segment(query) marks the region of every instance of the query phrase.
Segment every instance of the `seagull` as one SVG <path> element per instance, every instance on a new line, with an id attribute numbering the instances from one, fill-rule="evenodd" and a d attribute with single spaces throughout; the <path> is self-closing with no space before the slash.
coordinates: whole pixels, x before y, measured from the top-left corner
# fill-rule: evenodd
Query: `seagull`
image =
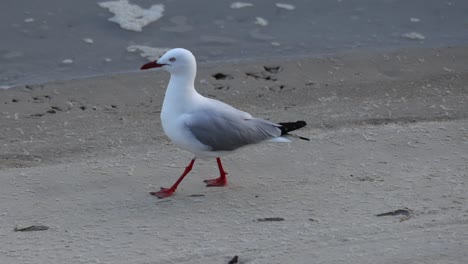
<path id="1" fill-rule="evenodd" d="M 151 194 L 159 198 L 172 196 L 183 179 L 191 170 L 197 158 L 216 158 L 220 176 L 217 178 L 204 181 L 208 187 L 227 186 L 227 173 L 224 169 L 220 157 L 230 153 L 241 147 L 266 141 L 273 142 L 291 142 L 286 136 L 289 132 L 305 126 L 307 122 L 301 121 L 281 123 L 276 124 L 260 118 L 253 117 L 248 113 L 237 109 L 223 102 L 203 96 L 196 91 L 194 84 L 197 69 L 195 57 L 190 51 L 182 48 L 176 48 L 166 52 L 160 59 L 144 64 L 140 69 L 162 68 L 171 74 L 165 95 L 160 116 L 164 132 L 177 147 L 191 152 L 194 156 L 177 181 L 169 188 L 164 188 Z"/>

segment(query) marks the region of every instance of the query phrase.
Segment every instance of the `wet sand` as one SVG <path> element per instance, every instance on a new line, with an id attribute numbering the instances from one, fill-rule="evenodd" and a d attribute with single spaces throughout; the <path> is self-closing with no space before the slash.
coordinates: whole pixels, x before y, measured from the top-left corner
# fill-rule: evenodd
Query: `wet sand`
<path id="1" fill-rule="evenodd" d="M 199 93 L 225 101 L 254 115 L 274 121 L 306 120 L 309 125 L 296 133 L 312 140 L 307 142 L 297 140 L 288 144 L 262 144 L 246 148 L 224 159 L 230 182 L 226 188 L 206 188 L 201 180 L 213 177 L 217 172 L 214 160 L 200 160 L 172 198 L 159 200 L 148 193 L 173 183 L 191 157 L 171 144 L 161 130 L 159 114 L 168 77 L 164 72 L 141 72 L 18 87 L 0 91 L 0 205 L 0 263 L 226 263 L 236 254 L 243 263 L 465 263 L 468 240 L 467 174 L 468 168 L 468 46 L 451 48 L 399 50 L 394 52 L 356 53 L 320 57 L 252 60 L 233 63 L 211 63 L 199 65 L 197 84 Z M 27 227 L 33 225 L 46 226 L 50 229 L 31 232 L 14 232 L 15 228 Z M 397 210 L 398 215 L 380 216 L 375 215 Z"/>
<path id="2" fill-rule="evenodd" d="M 194 52 L 200 61 L 206 61 L 270 57 L 303 56 L 337 53 L 347 51 L 394 49 L 413 47 L 441 47 L 457 45 L 466 45 L 468 41 L 466 13 L 468 2 L 464 0 L 441 1 L 437 0 L 414 0 L 410 2 L 365 0 L 335 1 L 286 0 L 278 2 L 288 4 L 294 9 L 279 8 L 276 3 L 268 0 L 250 2 L 251 6 L 240 8 L 231 8 L 232 4 L 238 1 L 222 0 L 175 1 L 167 0 L 128 0 L 135 8 L 147 10 L 153 5 L 161 4 L 165 6 L 161 18 L 143 27 L 141 32 L 125 29 L 125 25 L 134 20 L 126 17 L 118 24 L 108 20 L 116 14 L 101 6 L 107 6 L 103 2 L 120 2 L 116 0 L 83 1 L 63 0 L 21 1 L 17 0 L 3 5 L 0 9 L 0 31 L 2 40 L 0 44 L 0 88 L 24 84 L 32 84 L 90 76 L 132 71 L 146 60 L 139 51 L 131 52 L 133 46 L 143 46 L 149 48 L 169 48 L 184 47 Z M 130 8 L 124 8 L 124 14 L 132 14 Z"/>

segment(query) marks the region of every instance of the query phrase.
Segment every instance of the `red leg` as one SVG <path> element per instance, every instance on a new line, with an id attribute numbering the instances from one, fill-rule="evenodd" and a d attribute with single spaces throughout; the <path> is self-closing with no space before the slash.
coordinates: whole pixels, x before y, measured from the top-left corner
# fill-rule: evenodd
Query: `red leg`
<path id="1" fill-rule="evenodd" d="M 175 183 L 169 188 L 162 188 L 161 186 L 161 190 L 156 192 L 150 192 L 150 194 L 155 196 L 161 199 L 162 198 L 168 197 L 172 195 L 173 194 L 180 183 L 189 172 L 191 171 L 195 161 L 195 159 L 192 159 L 190 163 L 185 169 L 183 173 Z"/>
<path id="2" fill-rule="evenodd" d="M 220 177 L 213 179 L 206 180 L 204 181 L 207 185 L 207 187 L 217 187 L 226 186 L 227 184 L 227 179 L 226 175 L 228 174 L 224 171 L 220 158 L 216 158 L 220 174 Z"/>

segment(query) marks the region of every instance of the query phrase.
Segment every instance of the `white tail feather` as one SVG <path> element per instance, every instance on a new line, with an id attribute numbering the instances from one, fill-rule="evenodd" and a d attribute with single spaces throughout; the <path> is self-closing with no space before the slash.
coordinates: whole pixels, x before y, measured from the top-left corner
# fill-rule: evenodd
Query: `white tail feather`
<path id="1" fill-rule="evenodd" d="M 271 139 L 270 139 L 265 142 L 283 143 L 287 143 L 292 141 L 291 140 L 285 137 L 276 137 Z"/>

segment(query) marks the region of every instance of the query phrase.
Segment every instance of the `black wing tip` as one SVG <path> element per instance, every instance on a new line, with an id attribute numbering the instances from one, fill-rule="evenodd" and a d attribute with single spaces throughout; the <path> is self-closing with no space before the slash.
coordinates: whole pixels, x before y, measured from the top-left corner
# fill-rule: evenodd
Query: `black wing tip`
<path id="1" fill-rule="evenodd" d="M 299 121 L 289 122 L 285 122 L 277 123 L 283 126 L 284 125 L 294 125 L 302 127 L 306 126 L 307 124 L 306 122 L 302 120 L 297 120 Z"/>
<path id="2" fill-rule="evenodd" d="M 301 120 L 293 122 L 285 122 L 277 123 L 281 126 L 279 128 L 281 129 L 282 135 L 284 135 L 291 131 L 293 131 L 301 128 L 306 126 L 307 124 L 305 121 Z"/>
<path id="3" fill-rule="evenodd" d="M 305 121 L 301 120 L 294 122 L 299 126 L 301 127 L 299 128 L 305 127 L 307 124 Z"/>

